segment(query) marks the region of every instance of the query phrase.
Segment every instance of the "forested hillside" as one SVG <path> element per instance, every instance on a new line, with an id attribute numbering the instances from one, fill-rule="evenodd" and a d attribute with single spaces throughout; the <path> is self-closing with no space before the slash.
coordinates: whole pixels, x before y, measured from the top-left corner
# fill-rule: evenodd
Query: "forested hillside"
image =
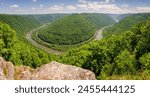
<path id="1" fill-rule="evenodd" d="M 46 27 L 38 31 L 38 37 L 42 40 L 46 42 L 51 44 L 62 45 L 71 45 L 80 43 L 85 41 L 91 38 L 95 33 L 97 29 L 110 24 L 114 23 L 114 20 L 110 17 L 108 15 L 100 14 L 71 14 L 73 15 L 66 16 L 60 19 Z"/>
<path id="2" fill-rule="evenodd" d="M 93 23 L 95 27 L 100 28 L 111 24 L 115 23 L 115 20 L 113 18 L 106 14 L 93 13 L 89 14 L 91 13 L 85 13 L 81 15 L 83 16 L 89 21 Z"/>
<path id="3" fill-rule="evenodd" d="M 36 14 L 34 15 L 21 15 L 21 16 L 29 18 L 34 18 L 39 22 L 42 24 L 53 22 L 67 15 L 70 15 L 68 14 Z"/>
<path id="4" fill-rule="evenodd" d="M 6 15 L 0 14 L 0 22 L 5 23 L 6 23 L 11 26 L 14 30 L 16 30 L 18 36 L 24 37 L 28 31 L 32 30 L 33 29 L 38 27 L 39 25 L 40 27 L 40 24 L 35 18 L 31 17 L 23 17 L 16 15 Z"/>
<path id="5" fill-rule="evenodd" d="M 38 37 L 46 42 L 53 44 L 62 45 L 67 45 L 76 44 L 84 41 L 89 39 L 89 38 L 93 36 L 96 30 L 96 28 L 90 23 L 92 22 L 87 21 L 84 17 L 78 14 L 72 14 L 74 15 L 67 16 L 51 24 L 47 27 L 44 28 L 39 31 L 38 36 Z"/>
<path id="6" fill-rule="evenodd" d="M 124 32 L 130 29 L 130 28 L 138 23 L 143 22 L 141 21 L 145 21 L 149 18 L 147 17 L 150 17 L 150 14 L 148 13 L 144 13 L 140 14 L 135 14 L 131 15 L 127 14 L 128 15 L 130 15 L 124 18 L 120 21 L 112 26 L 111 26 L 104 30 L 103 35 L 105 37 L 106 37 L 113 34 L 119 34 Z"/>
<path id="7" fill-rule="evenodd" d="M 63 62 L 77 66 L 88 69 L 94 72 L 96 75 L 98 79 L 150 79 L 150 48 L 150 19 L 145 22 L 143 22 L 133 27 L 132 29 L 125 32 L 119 35 L 113 35 L 108 38 L 103 38 L 103 39 L 99 41 L 95 41 L 88 44 L 84 45 L 81 47 L 70 51 L 65 55 L 61 58 Z"/>
<path id="8" fill-rule="evenodd" d="M 116 16 L 116 19 L 119 21 L 125 18 L 126 17 L 133 15 L 134 14 L 129 13 L 127 14 L 120 14 Z"/>
<path id="9" fill-rule="evenodd" d="M 12 62 L 16 65 L 24 65 L 29 66 L 35 68 L 45 63 L 48 63 L 49 62 L 51 58 L 50 55 L 49 55 L 41 50 L 40 50 L 33 46 L 31 44 L 24 40 L 25 41 L 19 41 L 21 40 L 17 38 L 15 30 L 12 30 L 12 28 L 6 24 L 4 24 L 0 22 L 0 56 L 1 56 L 7 60 L 11 61 Z"/>
<path id="10" fill-rule="evenodd" d="M 40 23 L 35 20 L 34 18 L 30 17 L 23 17 L 16 15 L 0 15 L 0 21 L 3 23 L 0 23 L 0 56 L 4 57 L 7 60 L 12 62 L 16 65 L 25 65 L 29 66 L 34 67 L 34 68 L 39 66 L 50 61 L 50 56 L 52 55 L 49 55 L 43 51 L 33 46 L 26 40 L 23 38 L 25 37 L 27 32 L 31 30 L 40 26 Z M 8 23 L 10 25 L 7 25 Z M 6 22 L 7 24 L 5 24 Z M 13 29 L 15 30 L 12 30 Z"/>

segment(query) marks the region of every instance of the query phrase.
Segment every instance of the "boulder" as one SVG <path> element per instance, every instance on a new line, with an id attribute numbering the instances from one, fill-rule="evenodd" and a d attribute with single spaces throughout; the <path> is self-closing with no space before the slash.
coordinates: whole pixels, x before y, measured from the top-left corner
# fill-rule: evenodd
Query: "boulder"
<path id="1" fill-rule="evenodd" d="M 69 65 L 62 64 L 57 62 L 51 62 L 51 63 L 44 65 L 36 70 L 35 71 L 32 75 L 31 79 L 34 80 L 95 80 L 95 74 L 92 72 L 88 70 L 87 70 L 77 67 Z"/>

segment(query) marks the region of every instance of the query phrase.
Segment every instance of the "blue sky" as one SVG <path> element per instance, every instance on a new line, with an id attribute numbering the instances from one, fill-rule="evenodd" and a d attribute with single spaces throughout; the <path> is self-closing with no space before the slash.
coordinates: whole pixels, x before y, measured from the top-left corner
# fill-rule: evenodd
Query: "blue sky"
<path id="1" fill-rule="evenodd" d="M 9 14 L 38 14 L 55 13 L 81 13 L 85 12 L 90 13 L 118 13 L 143 13 L 147 12 L 150 13 L 150 1 L 148 0 L 0 0 L 0 13 Z"/>

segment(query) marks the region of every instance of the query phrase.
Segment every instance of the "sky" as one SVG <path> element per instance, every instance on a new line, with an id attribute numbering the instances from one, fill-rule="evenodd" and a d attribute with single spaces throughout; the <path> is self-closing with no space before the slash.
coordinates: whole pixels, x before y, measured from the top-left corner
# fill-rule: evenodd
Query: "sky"
<path id="1" fill-rule="evenodd" d="M 0 13 L 3 14 L 40 14 L 57 13 L 113 13 L 117 14 L 128 13 L 150 13 L 150 1 L 148 0 L 0 0 Z"/>

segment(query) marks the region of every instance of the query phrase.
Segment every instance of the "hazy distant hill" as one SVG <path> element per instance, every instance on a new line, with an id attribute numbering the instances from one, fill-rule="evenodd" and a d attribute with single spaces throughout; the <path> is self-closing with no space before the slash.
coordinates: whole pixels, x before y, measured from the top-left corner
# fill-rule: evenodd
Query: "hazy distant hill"
<path id="1" fill-rule="evenodd" d="M 24 17 L 16 15 L 8 15 L 0 14 L 0 22 L 6 23 L 14 29 L 16 30 L 17 34 L 17 35 L 21 36 L 25 36 L 26 33 L 31 30 L 38 27 L 39 25 L 40 27 L 40 24 L 35 18 L 31 17 Z"/>
<path id="2" fill-rule="evenodd" d="M 119 21 L 125 18 L 125 17 L 133 15 L 134 14 L 129 13 L 127 14 L 121 14 L 117 16 L 116 17 L 118 21 Z"/>
<path id="3" fill-rule="evenodd" d="M 104 30 L 103 35 L 104 37 L 108 36 L 112 34 L 119 34 L 128 30 L 136 24 L 147 20 L 150 16 L 150 13 L 142 13 L 140 14 L 134 14 L 127 16 L 121 20 L 117 23 L 112 26 L 107 28 L 107 29 Z"/>
<path id="4" fill-rule="evenodd" d="M 106 14 L 92 13 L 87 13 L 83 14 L 80 15 L 84 16 L 88 21 L 91 21 L 96 27 L 100 28 L 105 26 L 108 25 L 115 23 L 115 20 L 113 18 Z"/>
<path id="5" fill-rule="evenodd" d="M 54 22 L 54 21 L 59 19 L 69 14 L 36 14 L 34 15 L 23 15 L 21 16 L 28 17 L 33 17 L 34 18 L 38 21 L 43 24 L 46 23 Z"/>

